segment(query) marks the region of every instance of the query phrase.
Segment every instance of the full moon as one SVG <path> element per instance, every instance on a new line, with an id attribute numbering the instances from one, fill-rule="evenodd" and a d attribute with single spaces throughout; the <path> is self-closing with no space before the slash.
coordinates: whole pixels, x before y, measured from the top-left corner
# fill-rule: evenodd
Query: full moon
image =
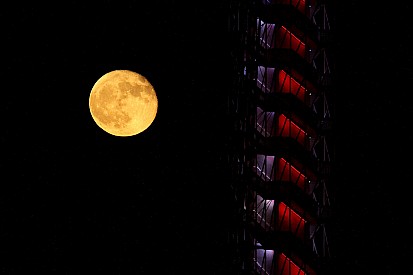
<path id="1" fill-rule="evenodd" d="M 149 81 L 142 75 L 132 71 L 126 70 L 115 70 L 105 74 L 100 78 L 96 82 L 92 88 L 89 99 L 89 107 L 91 115 L 97 125 L 102 129 L 111 135 L 124 137 L 136 135 L 146 130 L 152 123 L 156 117 L 158 106 L 158 102 L 155 90 Z"/>

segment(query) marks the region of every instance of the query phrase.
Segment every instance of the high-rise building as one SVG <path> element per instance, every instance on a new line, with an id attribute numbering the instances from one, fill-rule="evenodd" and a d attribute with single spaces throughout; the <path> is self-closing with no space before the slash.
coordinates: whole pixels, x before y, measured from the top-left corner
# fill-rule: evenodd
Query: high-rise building
<path id="1" fill-rule="evenodd" d="M 231 34 L 233 66 L 233 85 L 228 102 L 229 114 L 232 122 L 231 147 L 229 159 L 232 169 L 232 185 L 234 192 L 234 229 L 231 237 L 235 252 L 234 263 L 239 274 L 289 274 L 293 275 L 316 274 L 328 274 L 334 254 L 330 243 L 332 227 L 333 192 L 334 140 L 333 132 L 334 108 L 334 77 L 332 36 L 334 31 L 332 1 L 324 0 L 232 0 L 229 28 Z"/>

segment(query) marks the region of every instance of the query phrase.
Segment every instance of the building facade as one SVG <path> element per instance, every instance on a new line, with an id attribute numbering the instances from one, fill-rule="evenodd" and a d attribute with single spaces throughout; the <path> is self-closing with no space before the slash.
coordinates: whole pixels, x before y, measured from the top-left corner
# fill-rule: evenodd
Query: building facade
<path id="1" fill-rule="evenodd" d="M 229 157 L 234 195 L 234 226 L 231 240 L 234 245 L 234 264 L 238 274 L 292 274 L 296 275 L 313 274 L 329 274 L 334 254 L 331 243 L 334 180 L 332 176 L 334 165 L 334 72 L 332 46 L 334 27 L 331 19 L 334 13 L 331 1 L 303 0 L 234 0 L 231 4 L 231 13 L 229 19 L 233 65 L 233 87 L 228 98 L 228 109 L 232 124 L 231 145 Z"/>

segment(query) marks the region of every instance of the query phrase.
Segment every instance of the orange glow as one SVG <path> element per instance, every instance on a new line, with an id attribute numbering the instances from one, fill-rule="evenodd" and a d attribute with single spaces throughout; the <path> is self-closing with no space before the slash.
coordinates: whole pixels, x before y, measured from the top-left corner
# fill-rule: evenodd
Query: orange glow
<path id="1" fill-rule="evenodd" d="M 303 190 L 305 190 L 305 186 L 306 177 L 299 171 L 293 166 L 283 158 L 279 158 L 278 161 L 278 165 L 276 173 L 276 179 L 286 181 L 290 181 L 296 184 Z"/>
<path id="2" fill-rule="evenodd" d="M 294 95 L 299 99 L 303 101 L 305 96 L 306 90 L 302 85 L 289 75 L 283 70 L 280 70 L 278 74 L 278 82 L 279 88 L 276 90 L 279 90 L 284 93 L 290 93 Z"/>
<path id="3" fill-rule="evenodd" d="M 296 139 L 300 144 L 304 144 L 306 135 L 306 133 L 299 127 L 284 115 L 282 114 L 281 114 L 278 119 L 278 123 L 277 136 L 290 137 Z"/>
<path id="4" fill-rule="evenodd" d="M 276 46 L 279 48 L 288 48 L 293 50 L 298 53 L 301 57 L 305 58 L 305 44 L 301 41 L 293 34 L 283 26 L 281 26 L 277 33 L 277 37 L 276 41 L 279 41 Z"/>
<path id="5" fill-rule="evenodd" d="M 289 231 L 291 232 L 298 237 L 303 238 L 304 236 L 304 226 L 306 221 L 294 211 L 284 203 L 280 202 L 278 205 L 278 222 L 279 230 L 282 231 Z"/>
<path id="6" fill-rule="evenodd" d="M 305 275 L 306 273 L 291 260 L 284 254 L 282 252 L 278 257 L 278 265 L 277 263 L 278 270 L 277 274 L 284 275 Z"/>

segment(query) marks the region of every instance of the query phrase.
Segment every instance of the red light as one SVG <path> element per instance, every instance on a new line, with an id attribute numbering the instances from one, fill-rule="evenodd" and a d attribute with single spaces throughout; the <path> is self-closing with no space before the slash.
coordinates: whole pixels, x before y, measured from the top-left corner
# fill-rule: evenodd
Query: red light
<path id="1" fill-rule="evenodd" d="M 279 158 L 281 159 L 278 159 L 278 166 L 276 178 L 279 180 L 286 181 L 290 181 L 296 184 L 303 190 L 305 190 L 305 184 L 306 178 L 304 174 L 303 174 L 283 158 Z"/>
<path id="2" fill-rule="evenodd" d="M 284 115 L 282 114 L 281 114 L 278 119 L 278 127 L 277 136 L 288 137 L 290 137 L 296 139 L 300 144 L 304 144 L 306 135 L 306 133 L 299 127 Z"/>
<path id="3" fill-rule="evenodd" d="M 281 231 L 288 231 L 292 232 L 295 236 L 302 238 L 304 237 L 304 226 L 306 221 L 299 215 L 284 203 L 280 202 L 278 205 L 278 225 Z"/>
<path id="4" fill-rule="evenodd" d="M 303 101 L 304 101 L 305 94 L 306 92 L 306 88 L 302 86 L 302 85 L 289 75 L 283 70 L 280 70 L 278 74 L 278 81 L 279 88 L 276 90 L 279 90 L 284 93 L 289 93 L 293 94 L 299 99 Z"/>
<path id="5" fill-rule="evenodd" d="M 277 274 L 286 275 L 305 275 L 306 273 L 283 253 L 281 253 L 278 258 L 278 270 Z"/>
<path id="6" fill-rule="evenodd" d="M 283 26 L 281 26 L 277 33 L 277 37 L 276 41 L 280 41 L 279 42 L 277 46 L 279 48 L 289 48 L 293 50 L 298 53 L 301 57 L 305 58 L 305 44 L 293 34 Z"/>

